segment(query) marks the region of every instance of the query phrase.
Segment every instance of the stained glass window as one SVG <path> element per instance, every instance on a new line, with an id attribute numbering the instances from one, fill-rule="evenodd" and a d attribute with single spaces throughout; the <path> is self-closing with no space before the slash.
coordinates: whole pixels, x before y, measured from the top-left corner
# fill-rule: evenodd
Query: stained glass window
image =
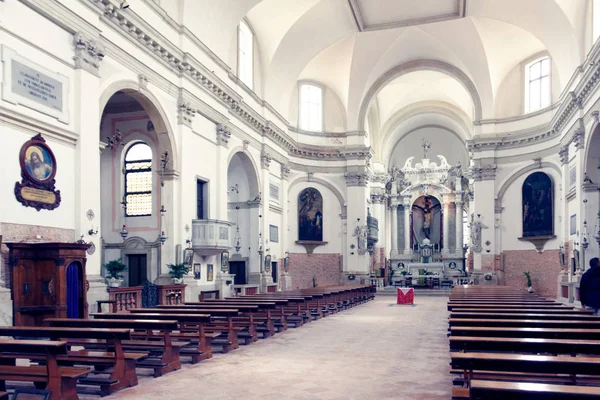
<path id="1" fill-rule="evenodd" d="M 135 216 L 148 216 L 152 214 L 152 152 L 150 147 L 143 142 L 139 142 L 130 147 L 125 156 L 124 175 L 125 173 L 125 188 L 126 216 L 130 217 Z"/>

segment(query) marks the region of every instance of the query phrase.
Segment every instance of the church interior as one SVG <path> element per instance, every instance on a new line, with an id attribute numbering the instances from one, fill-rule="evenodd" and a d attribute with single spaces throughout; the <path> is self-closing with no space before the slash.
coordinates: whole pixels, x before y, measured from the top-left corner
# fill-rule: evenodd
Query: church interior
<path id="1" fill-rule="evenodd" d="M 195 393 L 207 399 L 521 399 L 570 399 L 599 397 L 600 317 L 588 294 L 600 288 L 586 283 L 600 256 L 600 17 L 599 0 L 0 0 L 0 337 L 0 399 L 180 398 Z"/>

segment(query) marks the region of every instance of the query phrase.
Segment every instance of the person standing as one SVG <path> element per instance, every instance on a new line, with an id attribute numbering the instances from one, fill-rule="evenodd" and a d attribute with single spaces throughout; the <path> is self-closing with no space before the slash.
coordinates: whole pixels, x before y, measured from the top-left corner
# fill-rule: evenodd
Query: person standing
<path id="1" fill-rule="evenodd" d="M 595 257 L 589 261 L 590 269 L 584 273 L 581 279 L 579 292 L 581 304 L 583 308 L 594 310 L 594 314 L 600 314 L 600 259 Z"/>

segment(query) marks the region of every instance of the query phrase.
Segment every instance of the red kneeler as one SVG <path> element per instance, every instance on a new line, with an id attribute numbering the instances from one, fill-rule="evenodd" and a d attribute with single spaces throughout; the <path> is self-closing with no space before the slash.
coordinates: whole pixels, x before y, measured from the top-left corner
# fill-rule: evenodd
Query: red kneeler
<path id="1" fill-rule="evenodd" d="M 414 304 L 414 289 L 412 288 L 398 288 L 397 291 L 397 304 Z"/>

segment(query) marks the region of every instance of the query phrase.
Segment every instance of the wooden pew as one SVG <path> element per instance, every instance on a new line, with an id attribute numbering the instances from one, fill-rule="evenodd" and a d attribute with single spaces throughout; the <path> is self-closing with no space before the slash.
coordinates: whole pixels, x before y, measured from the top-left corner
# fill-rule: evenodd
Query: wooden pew
<path id="1" fill-rule="evenodd" d="M 450 313 L 450 318 L 460 318 L 483 319 L 532 319 L 555 320 L 596 320 L 600 321 L 600 316 L 589 313 L 583 314 L 575 314 L 559 313 L 555 314 L 549 313 L 546 314 L 540 313 L 484 313 L 455 311 Z"/>
<path id="2" fill-rule="evenodd" d="M 483 371 L 500 371 L 530 373 L 557 374 L 568 374 L 572 375 L 573 384 L 577 384 L 577 375 L 585 375 L 600 376 L 600 357 L 545 356 L 498 353 L 478 353 L 450 352 L 452 368 L 463 370 L 465 375 L 465 382 L 469 383 L 474 370 Z"/>
<path id="3" fill-rule="evenodd" d="M 450 336 L 469 336 L 492 337 L 546 338 L 575 339 L 582 339 L 587 340 L 600 338 L 600 329 L 586 329 L 564 328 L 534 328 L 512 327 L 450 327 Z"/>
<path id="4" fill-rule="evenodd" d="M 237 307 L 241 311 L 247 311 L 248 306 L 255 307 L 259 309 L 251 313 L 254 321 L 261 321 L 264 323 L 257 329 L 263 333 L 263 337 L 272 336 L 276 331 L 282 331 L 288 328 L 284 306 L 288 304 L 287 299 L 255 300 L 239 300 L 230 298 L 221 300 L 209 300 L 202 302 L 191 302 L 185 303 L 184 307 L 195 308 Z"/>
<path id="5" fill-rule="evenodd" d="M 593 397 L 600 397 L 600 387 L 560 385 L 520 382 L 503 382 L 476 380 L 472 380 L 470 390 L 470 398 L 474 400 L 494 399 L 503 398 L 514 400 L 546 400 L 550 399 L 554 400 L 589 399 Z"/>
<path id="6" fill-rule="evenodd" d="M 78 379 L 87 375 L 91 369 L 76 367 L 59 367 L 56 357 L 67 355 L 67 342 L 63 341 L 29 340 L 0 340 L 0 352 L 3 358 L 11 357 L 15 359 L 45 356 L 44 365 L 38 366 L 32 365 L 28 366 L 0 365 L 0 391 L 6 392 L 6 380 L 15 381 L 32 382 L 38 387 L 51 392 L 50 400 L 77 400 L 76 384 Z"/>
<path id="7" fill-rule="evenodd" d="M 153 340 L 152 334 L 145 340 L 131 340 L 122 342 L 124 349 L 147 351 L 152 354 L 159 354 L 161 358 L 155 359 L 147 358 L 136 362 L 136 367 L 154 369 L 154 377 L 158 377 L 166 373 L 181 368 L 180 353 L 180 349 L 190 343 L 187 341 L 171 341 L 171 332 L 178 329 L 178 324 L 176 320 L 139 320 L 117 319 L 87 319 L 65 318 L 49 318 L 44 320 L 45 325 L 60 327 L 85 328 L 124 328 L 145 331 L 151 331 L 158 330 L 164 333 L 160 340 Z M 107 344 L 105 340 L 87 339 L 81 339 L 80 344 L 88 348 L 106 348 Z"/>
<path id="8" fill-rule="evenodd" d="M 205 325 L 205 332 L 216 332 L 226 334 L 224 338 L 218 337 L 211 340 L 211 345 L 217 345 L 222 346 L 224 354 L 239 347 L 237 332 L 243 328 L 236 327 L 234 323 L 233 318 L 239 315 L 239 309 L 235 308 L 229 309 L 225 308 L 211 309 L 189 309 L 181 308 L 176 307 L 154 308 L 141 308 L 128 310 L 133 314 L 144 313 L 175 314 L 202 315 L 211 317 L 211 325 Z M 224 318 L 221 324 L 218 318 Z"/>
<path id="9" fill-rule="evenodd" d="M 531 319 L 483 319 L 449 318 L 449 327 L 465 327 L 469 326 L 474 327 L 527 327 L 550 328 L 600 329 L 600 320 L 553 320 Z"/>
<path id="10" fill-rule="evenodd" d="M 238 304 L 230 303 L 226 304 L 216 303 L 209 303 L 205 304 L 197 303 L 185 303 L 178 305 L 158 305 L 154 308 L 169 310 L 178 309 L 184 312 L 191 310 L 195 312 L 204 312 L 209 313 L 214 310 L 238 310 L 238 315 L 232 318 L 234 327 L 244 327 L 248 331 L 237 331 L 237 337 L 244 340 L 246 344 L 252 343 L 258 340 L 257 327 L 260 323 L 255 320 L 259 313 L 260 307 L 255 304 Z"/>
<path id="11" fill-rule="evenodd" d="M 90 376 L 81 379 L 79 383 L 99 386 L 101 395 L 104 396 L 122 388 L 134 386 L 138 384 L 138 379 L 135 368 L 135 363 L 149 354 L 145 352 L 125 353 L 122 346 L 122 342 L 131 339 L 130 329 L 80 328 L 34 327 L 23 327 L 8 326 L 0 328 L 0 336 L 8 336 L 24 338 L 48 338 L 52 340 L 66 340 L 68 344 L 73 344 L 75 339 L 96 339 L 105 340 L 110 343 L 113 350 L 109 352 L 96 352 L 84 350 L 76 351 L 70 351 L 65 355 L 58 355 L 57 359 L 61 365 L 72 365 L 78 364 L 90 365 L 102 368 L 90 372 Z M 107 379 L 92 375 L 108 374 L 103 370 L 108 367 L 113 368 Z M 32 356 L 31 360 L 38 360 L 45 356 Z"/>
<path id="12" fill-rule="evenodd" d="M 502 313 L 541 314 L 554 314 L 558 315 L 560 314 L 564 315 L 569 314 L 576 315 L 574 314 L 585 315 L 591 315 L 594 313 L 590 310 L 587 310 L 571 308 L 563 307 L 565 308 L 552 308 L 548 309 L 532 308 L 462 308 L 451 311 L 456 312 L 464 313 L 462 312 L 485 313 Z"/>
<path id="13" fill-rule="evenodd" d="M 568 354 L 574 356 L 578 354 L 595 355 L 600 355 L 600 340 L 562 339 L 522 338 L 496 337 L 483 337 L 451 336 L 449 338 L 451 351 L 474 352 L 498 352 L 532 354 L 540 353 L 559 354 Z"/>
<path id="14" fill-rule="evenodd" d="M 451 311 L 463 309 L 515 309 L 519 310 L 528 309 L 553 310 L 571 309 L 575 308 L 572 306 L 566 306 L 562 304 L 558 303 L 555 305 L 544 304 L 544 305 L 533 304 L 527 305 L 494 304 L 462 304 L 448 303 L 448 311 Z"/>
<path id="15" fill-rule="evenodd" d="M 201 361 L 212 357 L 211 340 L 219 334 L 212 335 L 205 332 L 205 325 L 210 322 L 210 316 L 205 314 L 193 315 L 148 313 L 142 314 L 134 313 L 110 314 L 97 313 L 89 315 L 98 319 L 109 319 L 156 320 L 176 320 L 180 324 L 178 332 L 170 332 L 171 339 L 190 341 L 197 346 L 193 347 L 185 346 L 180 349 L 180 356 L 187 356 L 191 357 L 191 363 L 195 364 Z M 135 338 L 147 339 L 150 337 L 162 337 L 163 333 L 156 334 L 153 330 L 152 331 L 138 332 L 133 334 Z M 186 324 L 195 328 L 195 332 L 186 333 Z"/>

